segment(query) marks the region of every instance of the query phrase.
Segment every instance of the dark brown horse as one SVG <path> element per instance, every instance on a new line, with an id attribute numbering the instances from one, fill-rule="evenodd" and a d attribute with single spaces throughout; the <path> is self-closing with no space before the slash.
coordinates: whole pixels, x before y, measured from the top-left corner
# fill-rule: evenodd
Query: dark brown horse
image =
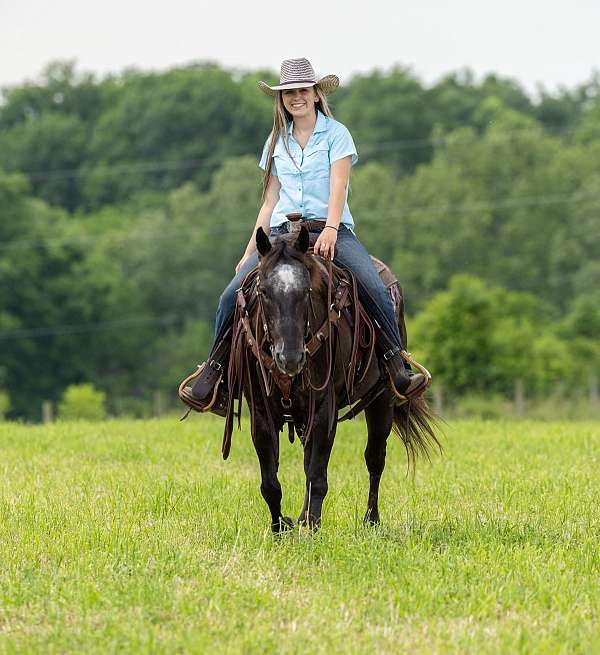
<path id="1" fill-rule="evenodd" d="M 261 492 L 270 509 L 272 530 L 276 532 L 295 526 L 292 519 L 281 514 L 282 490 L 277 476 L 279 460 L 279 433 L 288 422 L 290 441 L 297 432 L 303 444 L 306 491 L 299 522 L 312 527 L 319 525 L 323 501 L 328 491 L 327 468 L 335 436 L 339 410 L 362 399 L 368 431 L 365 461 L 371 478 L 365 521 L 372 524 L 379 522 L 378 490 L 385 463 L 387 438 L 393 428 L 402 438 L 411 466 L 418 454 L 428 455 L 431 447 L 439 446 L 432 427 L 432 416 L 423 397 L 398 405 L 374 354 L 375 334 L 372 324 L 359 303 L 352 285 L 337 284 L 331 265 L 309 252 L 309 235 L 304 226 L 299 233 L 281 236 L 271 242 L 259 227 L 256 238 L 260 259 L 256 271 L 249 275 L 238 295 L 228 376 L 230 398 L 223 447 L 224 457 L 228 456 L 234 419 L 234 399 L 238 397 L 238 421 L 242 394 L 250 406 L 252 438 L 261 467 Z M 405 339 L 402 311 L 400 306 L 397 313 L 402 334 Z"/>

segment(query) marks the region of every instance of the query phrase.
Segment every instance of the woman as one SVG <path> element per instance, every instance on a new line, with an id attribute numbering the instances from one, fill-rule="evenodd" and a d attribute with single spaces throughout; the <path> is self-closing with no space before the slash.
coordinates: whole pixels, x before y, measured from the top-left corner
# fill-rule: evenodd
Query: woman
<path id="1" fill-rule="evenodd" d="M 285 60 L 281 67 L 280 85 L 273 86 L 259 82 L 262 91 L 275 98 L 273 128 L 263 150 L 260 165 L 264 172 L 262 203 L 254 228 L 244 253 L 236 267 L 236 274 L 221 296 L 216 317 L 215 341 L 210 357 L 204 364 L 191 392 L 197 406 L 205 407 L 217 397 L 210 410 L 223 415 L 226 397 L 225 389 L 214 389 L 228 358 L 229 344 L 227 329 L 235 308 L 236 292 L 245 276 L 257 263 L 255 235 L 259 226 L 273 237 L 287 232 L 287 214 L 295 213 L 310 221 L 310 230 L 319 233 L 314 246 L 314 252 L 352 270 L 358 282 L 360 299 L 381 328 L 377 337 L 381 347 L 379 354 L 396 392 L 412 398 L 424 390 L 427 382 L 422 374 L 411 375 L 399 353 L 403 348 L 390 295 L 381 281 L 369 255 L 353 232 L 354 222 L 347 203 L 350 169 L 358 160 L 356 148 L 348 129 L 334 119 L 327 103 L 326 96 L 335 91 L 340 83 L 336 75 L 329 75 L 317 81 L 313 68 L 306 58 Z"/>

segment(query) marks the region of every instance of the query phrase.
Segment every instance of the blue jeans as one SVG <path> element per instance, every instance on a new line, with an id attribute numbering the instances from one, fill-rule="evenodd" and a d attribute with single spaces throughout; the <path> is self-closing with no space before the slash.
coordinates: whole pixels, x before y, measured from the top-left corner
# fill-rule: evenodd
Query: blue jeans
<path id="1" fill-rule="evenodd" d="M 372 261 L 367 251 L 351 230 L 340 223 L 338 233 L 334 262 L 339 266 L 348 268 L 353 272 L 358 283 L 359 298 L 367 310 L 370 316 L 376 320 L 395 346 L 401 347 L 400 334 L 390 294 L 382 282 Z M 258 261 L 258 255 L 255 251 L 246 261 L 240 270 L 227 286 L 220 298 L 216 315 L 215 338 L 216 346 L 230 317 L 234 312 L 236 301 L 236 293 L 244 278 L 256 265 Z M 287 224 L 271 229 L 270 234 L 271 238 L 281 234 L 287 233 Z"/>

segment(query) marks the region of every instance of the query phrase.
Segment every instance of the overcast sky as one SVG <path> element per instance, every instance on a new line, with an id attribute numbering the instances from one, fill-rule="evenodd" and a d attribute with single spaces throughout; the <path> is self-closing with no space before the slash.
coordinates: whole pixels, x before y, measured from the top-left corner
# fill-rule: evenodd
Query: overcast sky
<path id="1" fill-rule="evenodd" d="M 35 78 L 49 61 L 57 59 L 77 59 L 80 68 L 103 74 L 133 66 L 144 69 L 160 69 L 197 60 L 213 59 L 229 67 L 255 69 L 266 66 L 278 70 L 282 58 L 307 56 L 319 74 L 337 73 L 343 82 L 354 72 L 390 67 L 396 63 L 409 67 L 428 84 L 449 72 L 468 66 L 480 75 L 491 71 L 516 78 L 532 92 L 539 81 L 552 91 L 560 85 L 572 86 L 590 79 L 593 71 L 600 69 L 600 0 L 413 0 L 332 0 L 288 2 L 269 2 L 214 0 L 210 2 L 171 0 L 155 3 L 139 0 L 0 0 L 0 87 Z"/>

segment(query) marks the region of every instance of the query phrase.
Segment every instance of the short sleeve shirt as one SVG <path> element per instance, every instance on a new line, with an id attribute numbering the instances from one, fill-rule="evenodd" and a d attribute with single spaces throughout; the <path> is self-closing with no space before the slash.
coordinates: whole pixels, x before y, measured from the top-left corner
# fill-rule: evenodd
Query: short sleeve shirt
<path id="1" fill-rule="evenodd" d="M 349 130 L 341 123 L 317 110 L 317 119 L 313 133 L 303 151 L 292 135 L 293 121 L 289 123 L 288 134 L 289 155 L 280 136 L 275 146 L 271 174 L 279 177 L 281 187 L 279 200 L 271 216 L 271 228 L 287 222 L 286 213 L 300 213 L 307 219 L 326 219 L 327 215 L 330 189 L 330 169 L 332 163 L 348 155 L 352 155 L 352 166 L 358 161 L 357 150 Z M 353 229 L 354 222 L 347 203 L 348 189 L 347 189 L 341 220 L 349 229 Z M 269 146 L 269 139 L 266 140 L 259 166 L 266 169 Z"/>

